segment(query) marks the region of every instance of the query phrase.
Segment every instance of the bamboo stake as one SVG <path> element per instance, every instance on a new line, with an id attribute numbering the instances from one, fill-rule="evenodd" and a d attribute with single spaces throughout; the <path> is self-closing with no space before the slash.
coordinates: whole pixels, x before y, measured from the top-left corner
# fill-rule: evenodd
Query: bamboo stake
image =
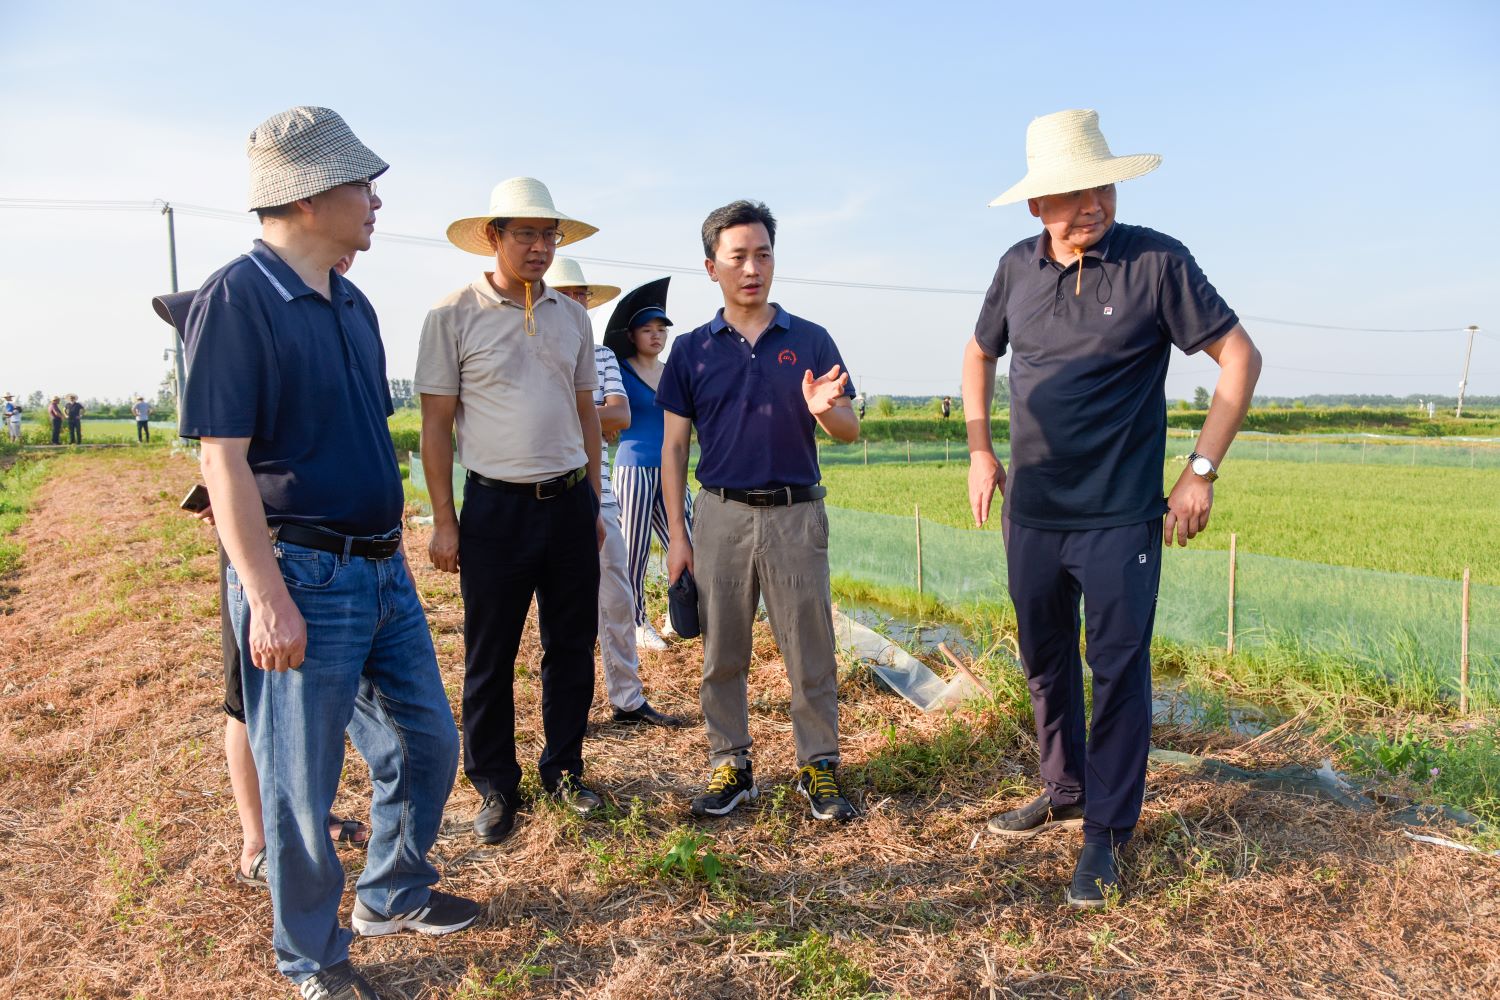
<path id="1" fill-rule="evenodd" d="M 1463 571 L 1462 584 L 1460 685 L 1459 709 L 1460 715 L 1467 715 L 1469 698 L 1469 671 L 1470 659 L 1469 654 L 1470 590 L 1470 570 L 1467 566 Z"/>
<path id="2" fill-rule="evenodd" d="M 911 444 L 910 440 L 907 440 L 906 445 L 906 455 L 907 463 L 910 464 L 911 460 Z"/>
<path id="3" fill-rule="evenodd" d="M 868 466 L 868 440 L 867 438 L 863 440 L 863 463 Z"/>
<path id="4" fill-rule="evenodd" d="M 945 438 L 945 464 L 949 462 L 950 458 L 950 439 Z M 1472 462 L 1473 450 L 1471 446 L 1471 469 L 1473 466 L 1473 460 Z"/>
<path id="5" fill-rule="evenodd" d="M 1233 656 L 1235 649 L 1235 616 L 1237 565 L 1237 533 L 1231 532 L 1229 554 L 1228 620 L 1227 637 L 1227 654 Z"/>
<path id="6" fill-rule="evenodd" d="M 920 504 L 915 504 L 914 511 L 916 546 L 916 577 L 919 600 L 923 595 L 924 588 L 923 583 L 922 546 L 920 512 Z"/>

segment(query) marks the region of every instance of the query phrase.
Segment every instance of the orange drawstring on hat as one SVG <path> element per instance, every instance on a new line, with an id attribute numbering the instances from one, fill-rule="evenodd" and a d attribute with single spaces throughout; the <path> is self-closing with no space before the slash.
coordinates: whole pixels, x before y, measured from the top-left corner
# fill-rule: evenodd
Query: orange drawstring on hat
<path id="1" fill-rule="evenodd" d="M 536 332 L 536 324 L 534 314 L 532 291 L 532 283 L 523 279 L 508 263 L 505 259 L 502 250 L 497 255 L 498 260 L 518 281 L 522 281 L 525 287 L 524 302 L 524 321 L 523 325 L 527 336 L 534 336 Z"/>
<path id="2" fill-rule="evenodd" d="M 1075 250 L 1077 254 L 1078 274 L 1075 289 L 1075 297 L 1081 295 L 1081 282 L 1084 264 L 1084 250 L 1080 248 Z"/>

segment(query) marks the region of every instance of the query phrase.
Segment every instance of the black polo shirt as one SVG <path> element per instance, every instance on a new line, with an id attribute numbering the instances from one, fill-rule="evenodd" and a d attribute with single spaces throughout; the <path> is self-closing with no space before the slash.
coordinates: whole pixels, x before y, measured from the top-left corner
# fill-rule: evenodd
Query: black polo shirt
<path id="1" fill-rule="evenodd" d="M 816 420 L 809 412 L 801 389 L 806 371 L 820 378 L 836 364 L 844 374 L 843 361 L 835 343 L 825 328 L 800 318 L 774 304 L 775 318 L 753 345 L 724 320 L 722 308 L 712 321 L 675 340 L 657 391 L 656 402 L 661 408 L 693 421 L 701 445 L 696 474 L 700 484 L 716 488 L 749 489 L 815 485 L 821 480 L 815 436 Z M 845 390 L 851 398 L 854 393 L 852 377 Z"/>
<path id="2" fill-rule="evenodd" d="M 1162 516 L 1167 510 L 1162 488 L 1166 425 L 1165 380 L 1172 346 L 1192 355 L 1229 332 L 1239 321 L 1181 243 L 1151 229 L 1117 223 L 1083 256 L 1081 293 L 1077 286 L 1079 261 L 1062 265 L 1049 258 L 1047 233 L 1019 242 L 1002 257 L 976 323 L 975 340 L 987 356 L 998 357 L 1010 350 L 1011 458 L 1004 503 L 1007 516 L 1018 524 L 1044 529 L 1075 530 L 1129 525 Z"/>
<path id="3" fill-rule="evenodd" d="M 386 419 L 393 411 L 377 320 L 369 301 L 352 283 L 330 271 L 330 301 L 311 289 L 289 265 L 257 239 L 253 249 L 212 275 L 194 296 L 184 329 L 188 371 L 179 430 L 184 437 L 250 438 L 248 456 L 270 524 L 293 522 L 320 526 L 346 534 L 375 536 L 400 526 L 403 504 L 402 483 Z"/>

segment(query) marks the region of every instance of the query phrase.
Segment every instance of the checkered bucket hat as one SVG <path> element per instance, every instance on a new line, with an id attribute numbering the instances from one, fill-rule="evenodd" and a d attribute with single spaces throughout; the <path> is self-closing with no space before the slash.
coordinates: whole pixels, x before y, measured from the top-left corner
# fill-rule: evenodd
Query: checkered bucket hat
<path id="1" fill-rule="evenodd" d="M 316 195 L 344 183 L 375 178 L 387 170 L 389 165 L 364 145 L 336 112 L 323 107 L 297 106 L 273 116 L 254 128 L 246 145 L 250 163 L 250 211 L 280 206 Z"/>

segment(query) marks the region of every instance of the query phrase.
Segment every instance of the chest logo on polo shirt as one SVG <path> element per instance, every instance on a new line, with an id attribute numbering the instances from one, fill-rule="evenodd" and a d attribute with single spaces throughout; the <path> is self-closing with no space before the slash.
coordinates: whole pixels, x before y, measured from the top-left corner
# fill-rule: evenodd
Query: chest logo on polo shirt
<path id="1" fill-rule="evenodd" d="M 786 364 L 795 365 L 797 362 L 797 357 L 794 351 L 790 349 L 782 349 L 777 356 L 777 360 L 779 364 L 788 365 Z"/>
<path id="2" fill-rule="evenodd" d="M 1113 311 L 1112 306 L 1105 306 L 1102 313 L 1106 316 L 1111 316 Z"/>

